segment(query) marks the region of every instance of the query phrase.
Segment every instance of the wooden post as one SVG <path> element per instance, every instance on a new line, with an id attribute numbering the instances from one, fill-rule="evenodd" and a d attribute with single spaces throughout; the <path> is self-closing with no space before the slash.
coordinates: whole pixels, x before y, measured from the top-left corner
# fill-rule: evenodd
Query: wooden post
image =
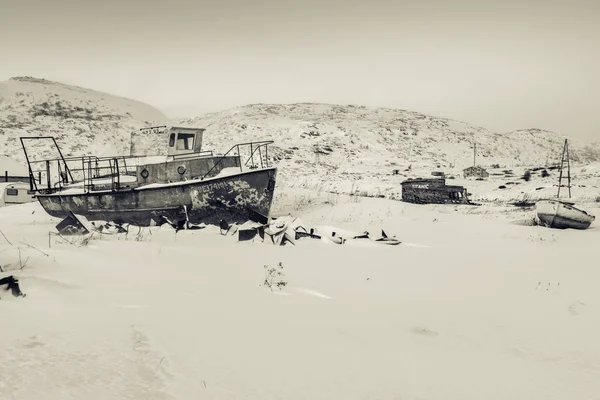
<path id="1" fill-rule="evenodd" d="M 558 189 L 557 198 L 560 198 L 560 193 L 561 189 L 563 172 L 564 162 L 565 147 L 563 147 L 563 151 L 561 157 L 560 169 L 559 176 L 559 182 Z"/>
<path id="2" fill-rule="evenodd" d="M 119 191 L 120 189 L 120 176 L 119 167 L 118 158 L 116 158 L 114 159 L 115 163 L 115 168 L 117 181 L 116 182 L 116 190 Z M 114 176 L 113 179 L 114 181 Z"/>
<path id="3" fill-rule="evenodd" d="M 46 164 L 47 182 L 47 187 L 50 191 L 51 187 L 50 168 L 50 164 L 49 160 L 46 160 Z"/>
<path id="4" fill-rule="evenodd" d="M 268 143 L 265 147 L 265 167 L 269 168 L 268 157 Z"/>

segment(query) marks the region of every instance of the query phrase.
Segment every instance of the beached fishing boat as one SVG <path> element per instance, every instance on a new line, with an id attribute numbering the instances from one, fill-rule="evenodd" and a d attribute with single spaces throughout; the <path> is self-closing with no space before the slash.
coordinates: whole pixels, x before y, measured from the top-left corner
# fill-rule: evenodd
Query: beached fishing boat
<path id="1" fill-rule="evenodd" d="M 211 151 L 202 151 L 202 138 L 204 129 L 177 127 L 155 127 L 150 129 L 159 129 L 168 143 L 168 153 L 162 156 L 123 156 L 107 157 L 85 156 L 64 158 L 54 137 L 22 137 L 21 142 L 29 168 L 31 190 L 35 190 L 37 199 L 47 213 L 54 217 L 67 218 L 71 212 L 83 216 L 92 221 L 100 220 L 144 226 L 163 223 L 166 218 L 172 221 L 186 220 L 193 224 L 204 223 L 218 223 L 222 219 L 233 222 L 243 222 L 249 219 L 266 222 L 269 218 L 275 185 L 276 168 L 269 166 L 267 147 L 273 141 L 266 141 L 235 144 L 224 155 L 216 155 Z M 58 158 L 35 160 L 35 155 L 39 154 L 39 141 L 45 141 L 57 152 Z M 38 153 L 27 150 L 33 140 L 38 145 L 34 146 Z"/>
<path id="2" fill-rule="evenodd" d="M 541 225 L 551 228 L 560 229 L 587 229 L 595 219 L 595 216 L 579 208 L 575 207 L 575 203 L 560 200 L 560 194 L 562 185 L 564 164 L 567 163 L 567 183 L 569 198 L 571 198 L 571 186 L 570 167 L 568 141 L 565 140 L 561 162 L 557 199 L 547 199 L 539 200 L 536 204 L 536 209 L 537 217 Z"/>

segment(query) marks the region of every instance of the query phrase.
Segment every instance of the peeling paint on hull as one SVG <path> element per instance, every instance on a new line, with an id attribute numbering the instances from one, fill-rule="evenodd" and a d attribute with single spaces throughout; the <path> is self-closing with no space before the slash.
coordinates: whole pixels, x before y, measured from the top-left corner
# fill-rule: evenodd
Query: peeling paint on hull
<path id="1" fill-rule="evenodd" d="M 173 221 L 185 219 L 184 205 L 186 206 L 190 222 L 195 224 L 200 223 L 217 223 L 222 219 L 232 222 L 245 222 L 254 212 L 268 218 L 273 198 L 276 174 L 276 168 L 268 168 L 217 178 L 184 182 L 157 187 L 146 188 L 142 187 L 129 190 L 94 192 L 75 194 L 41 194 L 36 197 L 47 213 L 54 217 L 65 218 L 71 212 L 82 215 L 92 221 L 96 220 L 111 221 L 118 223 L 128 223 L 140 226 L 147 226 L 160 221 L 163 215 Z"/>

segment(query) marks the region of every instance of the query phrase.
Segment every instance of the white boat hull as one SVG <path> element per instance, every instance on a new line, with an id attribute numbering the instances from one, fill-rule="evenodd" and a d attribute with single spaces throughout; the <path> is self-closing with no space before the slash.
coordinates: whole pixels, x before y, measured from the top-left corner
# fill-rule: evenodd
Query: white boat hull
<path id="1" fill-rule="evenodd" d="M 590 214 L 583 210 L 577 208 L 571 203 L 564 202 L 559 200 L 541 200 L 536 203 L 537 216 L 542 225 L 550 228 L 561 229 L 587 229 L 595 219 L 595 216 Z"/>

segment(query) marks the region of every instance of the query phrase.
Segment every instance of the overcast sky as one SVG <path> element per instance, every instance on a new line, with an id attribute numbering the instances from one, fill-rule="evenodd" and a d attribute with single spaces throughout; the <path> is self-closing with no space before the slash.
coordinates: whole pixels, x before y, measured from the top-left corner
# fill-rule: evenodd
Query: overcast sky
<path id="1" fill-rule="evenodd" d="M 498 131 L 535 127 L 552 130 L 586 140 L 600 140 L 600 0 L 540 1 L 490 0 L 361 0 L 320 0 L 314 1 L 262 0 L 170 1 L 140 0 L 0 0 L 0 80 L 26 75 L 78 85 L 144 101 L 158 107 L 171 117 L 194 115 L 251 103 L 320 102 L 401 108 L 467 121 Z"/>

